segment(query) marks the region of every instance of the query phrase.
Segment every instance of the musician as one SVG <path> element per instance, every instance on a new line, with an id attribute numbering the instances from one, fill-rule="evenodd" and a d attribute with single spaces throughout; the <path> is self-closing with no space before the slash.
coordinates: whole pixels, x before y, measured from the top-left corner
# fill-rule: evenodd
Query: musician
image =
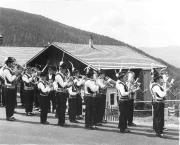
<path id="1" fill-rule="evenodd" d="M 51 90 L 49 93 L 49 109 L 48 109 L 50 113 L 51 111 L 51 103 L 52 105 L 52 110 L 53 114 L 56 108 L 56 105 L 55 94 L 54 90 Z M 54 68 L 50 66 L 48 69 L 47 80 L 49 83 L 53 84 L 53 83 L 55 80 L 55 74 L 53 69 Z"/>
<path id="2" fill-rule="evenodd" d="M 96 80 L 93 78 L 94 72 L 91 68 L 86 72 L 86 74 L 89 79 L 85 82 L 85 86 L 84 88 L 85 94 L 84 98 L 86 107 L 85 114 L 85 128 L 89 129 L 93 129 L 95 128 L 97 123 L 97 118 L 95 117 L 97 117 L 95 101 L 97 96 L 97 92 L 99 91 L 99 87 L 96 83 Z"/>
<path id="3" fill-rule="evenodd" d="M 39 100 L 41 112 L 40 113 L 40 123 L 45 124 L 49 124 L 48 120 L 47 122 L 48 107 L 49 103 L 48 104 L 49 100 L 49 93 L 51 89 L 46 82 L 46 74 L 47 73 L 43 72 L 40 75 L 40 79 L 38 85 L 37 84 L 39 91 Z"/>
<path id="4" fill-rule="evenodd" d="M 125 82 L 125 73 L 126 75 L 125 71 L 122 71 L 117 74 L 116 73 L 117 80 L 116 84 L 116 88 L 118 92 L 119 100 L 118 98 L 119 102 L 118 100 L 120 114 L 119 119 L 119 125 L 118 127 L 120 128 L 120 132 L 123 133 L 127 133 L 131 131 L 128 129 L 127 128 L 128 112 L 129 106 L 128 104 L 129 98 L 128 96 L 131 92 L 128 91 L 128 88 Z"/>
<path id="5" fill-rule="evenodd" d="M 163 85 L 164 81 L 162 76 L 155 70 L 153 77 L 153 82 L 151 82 L 150 87 L 151 92 L 153 100 L 154 115 L 153 120 L 153 127 L 155 131 L 157 136 L 159 137 L 163 137 L 164 136 L 163 132 L 164 122 L 164 100 L 167 94 L 168 89 L 167 88 L 163 88 Z"/>
<path id="6" fill-rule="evenodd" d="M 18 75 L 21 73 L 17 71 L 18 72 L 13 72 L 12 69 L 14 65 L 15 59 L 11 57 L 8 57 L 6 61 L 5 62 L 6 65 L 3 70 L 3 74 L 5 81 L 5 97 L 6 113 L 6 120 L 10 121 L 14 121 L 15 119 L 16 118 L 12 115 L 14 115 L 14 111 L 16 104 L 16 95 L 17 93 L 15 82 L 18 78 Z"/>
<path id="7" fill-rule="evenodd" d="M 56 111 L 58 119 L 58 125 L 63 126 L 67 125 L 65 123 L 65 118 L 66 104 L 68 96 L 67 88 L 69 84 L 68 85 L 69 81 L 67 78 L 66 73 L 67 69 L 67 65 L 63 62 L 64 63 L 60 63 L 59 70 L 56 74 L 55 79 L 54 85 L 54 89 L 56 92 L 57 106 Z"/>
<path id="8" fill-rule="evenodd" d="M 129 104 L 128 119 L 128 126 L 136 126 L 135 122 L 134 124 L 133 121 L 134 107 L 134 100 L 136 96 L 136 92 L 131 92 L 129 95 L 128 106 Z M 133 88 L 133 84 L 135 80 L 135 73 L 132 71 L 128 71 L 126 75 L 127 75 L 127 79 L 126 83 L 129 89 L 131 89 L 132 86 Z"/>
<path id="9" fill-rule="evenodd" d="M 76 87 L 77 87 L 77 91 L 76 102 L 77 103 L 76 106 L 76 119 L 83 119 L 82 116 L 82 100 L 81 93 L 81 89 L 83 82 L 82 83 L 83 79 L 84 78 L 79 78 L 83 76 L 80 76 L 80 73 L 76 68 L 73 72 L 73 75 L 75 78 L 74 82 Z"/>
<path id="10" fill-rule="evenodd" d="M 33 109 L 34 93 L 34 85 L 32 81 L 33 81 L 33 78 L 34 76 L 32 71 L 31 68 L 27 68 L 23 76 L 22 75 L 23 87 L 23 91 L 24 103 L 25 111 L 27 116 L 31 116 L 34 115 L 32 111 Z"/>
<path id="11" fill-rule="evenodd" d="M 74 77 L 73 81 L 71 83 L 70 87 L 68 88 L 69 96 L 68 103 L 69 101 L 69 112 L 68 110 L 69 114 L 69 118 L 70 122 L 77 123 L 78 121 L 76 120 L 76 116 L 78 113 L 77 114 L 78 106 L 76 105 L 79 105 L 78 102 L 79 92 L 77 84 L 78 78 L 77 79 L 78 72 L 79 71 L 75 69 L 72 73 L 73 73 Z M 82 106 L 82 101 L 81 104 Z"/>
<path id="12" fill-rule="evenodd" d="M 96 80 L 97 84 L 99 85 L 99 89 L 96 99 L 97 119 L 97 124 L 95 125 L 102 125 L 101 123 L 103 122 L 104 112 L 105 114 L 106 99 L 106 95 L 108 84 L 111 80 L 110 78 L 106 77 L 105 72 L 105 71 L 101 69 L 99 70 L 98 71 L 98 76 Z"/>

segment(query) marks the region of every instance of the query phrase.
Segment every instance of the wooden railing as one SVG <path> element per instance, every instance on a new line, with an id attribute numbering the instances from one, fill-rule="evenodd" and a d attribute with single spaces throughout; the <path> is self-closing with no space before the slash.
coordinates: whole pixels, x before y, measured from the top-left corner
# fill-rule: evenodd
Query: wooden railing
<path id="1" fill-rule="evenodd" d="M 106 106 L 104 118 L 105 120 L 110 121 L 118 121 L 119 119 L 119 111 L 118 106 L 115 107 L 107 105 Z M 180 110 L 180 105 L 179 103 L 178 109 L 176 109 L 173 107 L 168 107 L 164 109 L 169 109 L 167 110 L 168 112 L 168 116 L 173 116 L 176 114 L 174 113 Z M 153 116 L 153 107 L 150 109 L 145 109 L 139 110 L 135 109 L 134 112 L 151 112 L 152 118 Z M 133 103 L 152 103 L 152 101 L 136 101 Z M 165 102 L 179 102 L 180 104 L 180 100 L 165 100 Z"/>

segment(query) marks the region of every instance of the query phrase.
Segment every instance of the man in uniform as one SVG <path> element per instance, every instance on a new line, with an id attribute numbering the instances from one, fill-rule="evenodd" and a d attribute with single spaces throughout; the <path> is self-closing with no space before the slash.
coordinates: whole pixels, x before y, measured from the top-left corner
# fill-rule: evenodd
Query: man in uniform
<path id="1" fill-rule="evenodd" d="M 41 77 L 37 86 L 38 86 L 39 92 L 39 96 L 40 110 L 41 110 L 40 115 L 40 122 L 43 124 L 49 124 L 48 120 L 47 122 L 48 107 L 49 103 L 48 104 L 49 100 L 49 93 L 51 89 L 47 83 L 46 85 L 46 73 L 42 72 L 40 75 L 40 77 Z"/>
<path id="2" fill-rule="evenodd" d="M 12 69 L 13 68 L 13 64 L 15 60 L 14 58 L 10 57 L 8 57 L 8 58 L 5 62 L 6 65 L 3 70 L 3 74 L 5 81 L 5 103 L 6 107 L 5 105 L 6 111 L 6 119 L 9 121 L 13 121 L 16 119 L 12 116 L 14 115 L 14 111 L 16 104 L 16 95 L 17 93 L 15 82 L 18 78 L 17 76 L 21 73 L 18 71 L 14 72 L 14 75 Z"/>
<path id="3" fill-rule="evenodd" d="M 153 78 L 153 82 L 151 82 L 150 86 L 151 94 L 152 92 L 153 102 L 154 115 L 153 118 L 153 127 L 155 131 L 157 136 L 162 137 L 164 136 L 163 132 L 164 122 L 164 98 L 166 97 L 168 89 L 165 87 L 163 87 L 164 81 L 162 76 L 155 70 L 154 73 Z"/>
<path id="4" fill-rule="evenodd" d="M 110 84 L 111 79 L 107 77 L 106 78 L 105 71 L 101 69 L 99 71 L 98 69 L 98 74 L 97 81 L 96 81 L 99 86 L 99 90 L 96 98 L 97 117 L 97 125 L 103 125 L 101 124 L 103 121 L 103 119 L 105 111 L 106 101 L 106 97 L 107 87 L 111 85 Z"/>
<path id="5" fill-rule="evenodd" d="M 79 92 L 77 85 L 77 81 L 78 81 L 76 77 L 74 76 L 74 78 L 72 82 L 71 83 L 70 87 L 68 88 L 69 96 L 68 102 L 69 104 L 69 109 L 68 114 L 69 112 L 69 118 L 70 122 L 76 123 L 79 121 L 76 121 L 76 118 L 78 107 L 77 108 L 78 102 L 77 104 L 78 99 L 77 99 Z M 73 72 L 72 71 L 73 75 L 77 75 L 75 74 L 78 73 L 78 70 L 75 70 Z"/>
<path id="6" fill-rule="evenodd" d="M 56 73 L 54 85 L 54 89 L 56 92 L 57 106 L 56 111 L 58 119 L 58 125 L 63 126 L 65 125 L 65 118 L 66 104 L 68 96 L 67 88 L 69 84 L 69 80 L 68 80 L 66 75 L 67 67 L 67 66 L 63 61 L 62 65 L 60 62 L 59 70 L 60 71 Z"/>
<path id="7" fill-rule="evenodd" d="M 116 74 L 117 80 L 116 84 L 116 88 L 118 92 L 119 99 L 117 100 L 119 100 L 118 105 L 119 103 L 119 110 L 120 114 L 119 119 L 119 124 L 120 132 L 122 133 L 126 133 L 131 131 L 127 129 L 128 112 L 128 105 L 129 107 L 128 103 L 129 97 L 128 97 L 131 92 L 129 92 L 126 84 L 125 83 L 125 71 L 123 71 Z"/>
<path id="8" fill-rule="evenodd" d="M 129 94 L 129 98 L 128 102 L 129 106 L 128 117 L 128 126 L 136 126 L 135 122 L 134 124 L 133 121 L 134 107 L 134 100 L 136 96 L 136 92 L 132 92 Z M 135 80 L 135 73 L 132 71 L 128 71 L 126 75 L 127 75 L 127 82 L 126 82 L 128 87 L 129 84 L 130 88 L 132 86 L 133 88 L 133 84 Z"/>
<path id="9" fill-rule="evenodd" d="M 80 90 L 81 92 L 82 79 L 81 81 L 82 77 L 80 80 L 79 76 L 80 78 L 80 73 L 76 68 L 73 72 L 73 76 L 75 77 L 74 81 L 76 88 L 77 86 L 77 91 L 76 104 L 77 102 L 76 107 L 76 119 L 83 119 L 82 116 L 82 98 L 80 92 L 81 94 Z"/>
<path id="10" fill-rule="evenodd" d="M 49 110 L 48 108 L 49 112 L 53 111 L 52 112 L 53 114 L 56 108 L 56 105 L 55 94 L 54 90 L 51 90 L 49 94 Z M 53 83 L 55 80 L 55 75 L 53 71 L 54 71 L 53 68 L 54 67 L 49 67 L 48 70 L 47 80 L 50 84 L 54 84 Z M 52 111 L 51 109 L 51 104 L 52 106 Z"/>
<path id="11" fill-rule="evenodd" d="M 22 75 L 23 86 L 23 90 L 24 104 L 26 115 L 29 116 L 33 115 L 32 111 L 33 109 L 34 93 L 34 84 L 32 83 L 34 75 L 33 77 L 33 74 L 31 68 L 27 68 L 23 76 Z"/>
<path id="12" fill-rule="evenodd" d="M 86 107 L 85 114 L 85 128 L 90 129 L 94 129 L 96 127 L 97 121 L 97 117 L 95 101 L 97 96 L 97 92 L 99 91 L 99 87 L 96 83 L 96 80 L 93 78 L 94 72 L 91 68 L 86 72 L 87 77 L 89 78 L 85 83 L 84 92 L 85 90 L 85 96 L 84 98 Z"/>

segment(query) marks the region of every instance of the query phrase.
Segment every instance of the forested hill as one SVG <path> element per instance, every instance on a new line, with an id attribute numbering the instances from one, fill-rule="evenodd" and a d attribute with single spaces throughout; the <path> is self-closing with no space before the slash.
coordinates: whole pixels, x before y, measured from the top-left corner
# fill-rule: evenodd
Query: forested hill
<path id="1" fill-rule="evenodd" d="M 11 9 L 4 8 L 0 8 L 0 32 L 4 37 L 4 44 L 2 45 L 21 46 L 43 46 L 47 44 L 48 42 L 52 42 L 54 41 L 68 43 L 66 42 L 73 43 L 88 43 L 88 41 L 90 37 L 91 34 L 92 36 L 95 44 L 99 44 L 120 45 L 126 45 L 122 42 L 116 40 L 109 37 L 96 34 L 85 31 L 68 26 L 39 15 L 36 15 L 24 12 Z"/>

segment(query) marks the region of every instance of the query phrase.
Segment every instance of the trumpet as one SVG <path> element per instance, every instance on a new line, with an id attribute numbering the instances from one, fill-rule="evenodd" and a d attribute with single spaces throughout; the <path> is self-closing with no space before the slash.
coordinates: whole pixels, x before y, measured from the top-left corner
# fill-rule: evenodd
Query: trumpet
<path id="1" fill-rule="evenodd" d="M 141 83 L 137 81 L 140 79 L 138 77 L 137 79 L 133 81 L 128 83 L 128 87 L 131 92 L 134 92 L 140 89 L 140 87 Z"/>
<path id="2" fill-rule="evenodd" d="M 173 77 L 170 82 L 168 82 L 169 78 L 169 76 L 167 72 L 162 74 L 161 75 L 163 79 L 163 85 L 164 89 L 168 90 L 169 89 L 173 87 L 175 79 L 174 81 Z"/>
<path id="3" fill-rule="evenodd" d="M 173 97 L 177 97 L 178 96 L 174 94 L 171 90 L 171 89 L 174 85 L 174 81 L 176 80 L 172 79 L 170 80 L 172 81 L 168 82 L 168 78 L 167 77 L 166 82 L 164 79 L 163 85 L 164 91 L 165 89 L 167 93 L 168 91 L 171 95 L 172 94 Z"/>
<path id="4" fill-rule="evenodd" d="M 40 79 L 41 78 L 37 76 L 33 76 L 32 81 L 33 84 L 36 85 Z"/>
<path id="5" fill-rule="evenodd" d="M 135 92 L 140 89 L 140 87 L 141 83 L 137 81 L 139 81 L 139 78 L 135 79 L 137 80 L 134 79 L 135 73 L 131 71 L 129 71 L 128 73 L 127 71 L 126 78 L 127 76 L 127 81 L 128 91 L 131 92 Z"/>

